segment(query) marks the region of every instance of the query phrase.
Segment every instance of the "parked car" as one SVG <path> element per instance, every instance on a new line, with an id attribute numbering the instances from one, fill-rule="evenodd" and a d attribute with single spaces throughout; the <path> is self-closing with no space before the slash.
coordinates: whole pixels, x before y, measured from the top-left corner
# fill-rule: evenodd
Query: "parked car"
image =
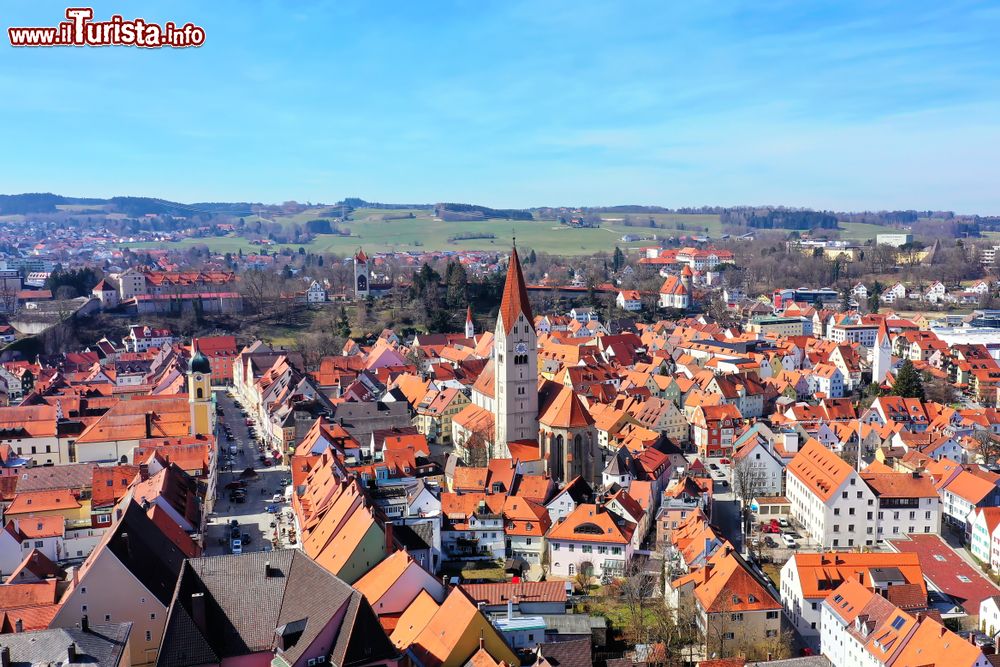
<path id="1" fill-rule="evenodd" d="M 240 539 L 235 539 L 231 541 L 231 554 L 242 554 L 242 543 Z"/>
<path id="2" fill-rule="evenodd" d="M 798 547 L 796 542 L 790 535 L 786 534 L 781 534 L 781 538 L 782 542 L 787 548 L 793 549 Z"/>
<path id="3" fill-rule="evenodd" d="M 245 489 L 247 485 L 246 481 L 240 480 L 234 480 L 227 483 L 224 488 L 227 490 L 238 489 Z"/>
<path id="4" fill-rule="evenodd" d="M 778 518 L 778 525 L 783 528 L 790 528 L 790 524 L 788 520 L 784 518 L 780 518 L 779 520 Z"/>
<path id="5" fill-rule="evenodd" d="M 721 464 L 729 465 L 731 463 L 730 459 L 726 458 L 719 459 Z"/>
<path id="6" fill-rule="evenodd" d="M 772 548 L 776 548 L 780 545 L 769 535 L 765 536 L 765 542 L 768 547 Z"/>
<path id="7" fill-rule="evenodd" d="M 719 466 L 718 465 L 714 463 L 710 463 L 708 467 L 712 470 L 719 470 Z"/>
<path id="8" fill-rule="evenodd" d="M 761 526 L 761 531 L 765 533 L 778 534 L 781 532 L 780 528 L 776 521 L 772 519 L 770 522 L 762 523 Z"/>
<path id="9" fill-rule="evenodd" d="M 277 493 L 275 493 L 272 498 L 272 502 L 277 503 L 283 502 L 284 498 L 283 494 Z"/>

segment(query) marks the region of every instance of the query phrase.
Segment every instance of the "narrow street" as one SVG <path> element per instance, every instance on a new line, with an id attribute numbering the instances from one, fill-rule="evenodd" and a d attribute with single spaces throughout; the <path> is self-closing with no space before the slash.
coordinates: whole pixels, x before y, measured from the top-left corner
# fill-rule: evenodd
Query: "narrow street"
<path id="1" fill-rule="evenodd" d="M 291 527 L 292 522 L 286 518 L 289 505 L 284 499 L 286 486 L 284 482 L 291 476 L 286 466 L 266 466 L 261 462 L 258 442 L 251 437 L 249 429 L 237 403 L 225 390 L 217 390 L 215 394 L 218 406 L 223 409 L 219 418 L 219 473 L 216 504 L 207 524 L 205 539 L 205 555 L 217 555 L 230 553 L 231 520 L 237 520 L 243 542 L 242 551 L 271 550 L 276 528 L 280 531 Z M 226 485 L 242 479 L 246 484 L 246 502 L 232 502 Z M 224 429 L 227 424 L 231 430 L 234 438 L 232 442 L 227 441 Z M 249 468 L 254 469 L 255 477 L 243 477 L 242 472 Z M 280 539 L 279 548 L 290 546 L 285 539 Z M 268 506 L 279 509 L 277 513 L 267 512 Z M 231 467 L 225 464 L 227 456 L 233 459 Z M 236 447 L 236 454 L 230 455 L 230 447 Z M 280 501 L 274 502 L 275 495 L 280 495 Z"/>

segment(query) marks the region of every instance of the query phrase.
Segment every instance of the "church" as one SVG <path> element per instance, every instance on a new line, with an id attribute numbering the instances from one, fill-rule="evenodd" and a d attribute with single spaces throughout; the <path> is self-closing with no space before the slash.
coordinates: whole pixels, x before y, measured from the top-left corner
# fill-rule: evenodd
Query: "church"
<path id="1" fill-rule="evenodd" d="M 538 338 L 518 254 L 515 246 L 511 253 L 493 340 L 491 358 L 472 388 L 471 402 L 454 420 L 454 436 L 456 451 L 466 462 L 481 462 L 483 457 L 472 450 L 483 448 L 489 459 L 513 458 L 512 452 L 535 451 L 553 478 L 559 481 L 568 481 L 579 476 L 591 482 L 599 482 L 602 465 L 594 419 L 572 388 L 547 380 L 540 380 L 538 373 Z"/>

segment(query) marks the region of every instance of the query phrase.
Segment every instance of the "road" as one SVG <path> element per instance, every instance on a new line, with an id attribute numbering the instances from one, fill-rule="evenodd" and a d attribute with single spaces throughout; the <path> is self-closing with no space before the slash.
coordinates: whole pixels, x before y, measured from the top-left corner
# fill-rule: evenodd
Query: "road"
<path id="1" fill-rule="evenodd" d="M 703 461 L 709 469 L 713 483 L 712 523 L 718 527 L 725 538 L 729 540 L 738 551 L 742 551 L 743 543 L 743 537 L 740 525 L 739 504 L 733 492 L 730 466 L 722 462 L 721 458 L 708 458 Z M 713 464 L 717 469 L 710 468 Z"/>
<path id="2" fill-rule="evenodd" d="M 277 528 L 284 529 L 290 526 L 291 522 L 283 517 L 283 512 L 287 512 L 288 504 L 282 500 L 278 505 L 281 511 L 276 515 L 266 511 L 267 506 L 273 504 L 273 494 L 285 495 L 283 481 L 289 477 L 289 470 L 286 466 L 266 467 L 259 460 L 258 444 L 252 437 L 235 401 L 224 391 L 216 391 L 216 400 L 224 412 L 219 418 L 221 434 L 225 423 L 231 428 L 235 442 L 227 443 L 224 434 L 220 438 L 219 473 L 216 504 L 207 524 L 205 539 L 205 555 L 218 555 L 230 552 L 229 537 L 229 524 L 234 519 L 238 521 L 241 533 L 250 536 L 249 542 L 243 545 L 243 551 L 255 551 L 271 548 L 276 528 L 272 523 L 281 523 Z M 247 498 L 245 503 L 229 502 L 229 491 L 225 489 L 227 483 L 240 479 L 241 472 L 247 468 L 253 468 L 258 476 L 247 480 Z M 237 451 L 231 468 L 223 464 L 230 446 L 237 446 Z M 294 546 L 283 539 L 279 539 L 278 547 Z"/>

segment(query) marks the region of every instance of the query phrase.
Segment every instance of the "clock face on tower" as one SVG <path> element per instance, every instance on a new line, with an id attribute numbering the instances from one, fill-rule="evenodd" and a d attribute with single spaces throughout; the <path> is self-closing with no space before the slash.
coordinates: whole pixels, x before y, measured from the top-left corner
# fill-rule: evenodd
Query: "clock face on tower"
<path id="1" fill-rule="evenodd" d="M 519 354 L 523 354 L 523 353 L 527 352 L 527 347 L 525 343 L 521 342 L 519 342 L 515 347 L 515 352 Z"/>

